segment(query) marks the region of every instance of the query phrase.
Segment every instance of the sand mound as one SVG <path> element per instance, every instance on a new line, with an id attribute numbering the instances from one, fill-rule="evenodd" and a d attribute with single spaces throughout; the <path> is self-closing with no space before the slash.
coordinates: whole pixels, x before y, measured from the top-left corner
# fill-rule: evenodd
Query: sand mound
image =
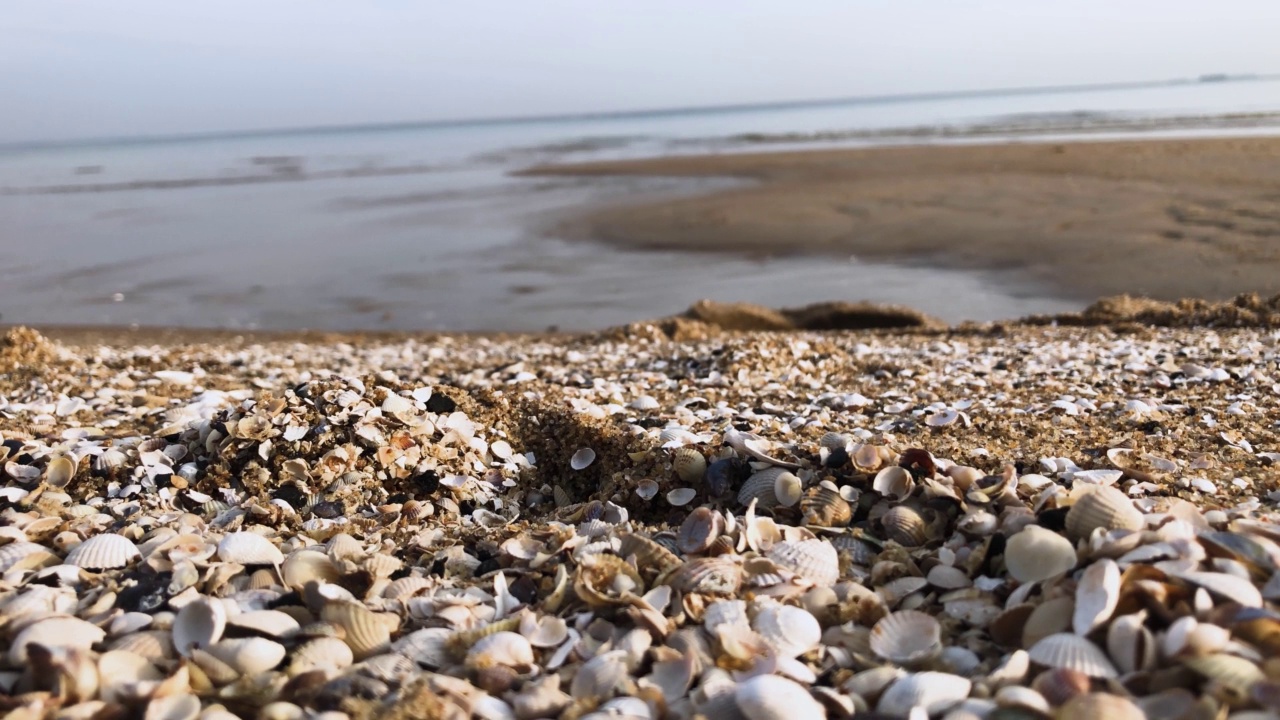
<path id="1" fill-rule="evenodd" d="M 1251 293 L 1239 295 L 1230 301 L 1218 302 L 1191 298 L 1168 302 L 1124 295 L 1100 299 L 1081 312 L 1049 316 L 1035 316 L 1024 318 L 1022 322 L 1033 325 L 1053 324 L 1079 326 L 1096 326 L 1134 323 L 1162 327 L 1280 327 L 1280 295 L 1265 298 Z"/>

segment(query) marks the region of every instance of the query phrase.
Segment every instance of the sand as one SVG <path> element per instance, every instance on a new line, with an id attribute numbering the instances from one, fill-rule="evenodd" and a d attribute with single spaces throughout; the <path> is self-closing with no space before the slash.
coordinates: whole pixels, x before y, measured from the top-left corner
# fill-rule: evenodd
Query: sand
<path id="1" fill-rule="evenodd" d="M 1191 296 L 1221 300 L 1242 292 L 1275 293 L 1280 261 L 1280 137 L 905 147 L 679 157 L 533 168 L 529 174 L 570 175 L 727 176 L 757 181 L 749 186 L 696 197 L 595 209 L 564 222 L 555 232 L 635 248 L 712 251 L 759 256 L 811 254 L 978 269 L 1002 269 L 1058 295 L 1089 300 L 1105 295 L 1130 294 L 1168 300 Z"/>

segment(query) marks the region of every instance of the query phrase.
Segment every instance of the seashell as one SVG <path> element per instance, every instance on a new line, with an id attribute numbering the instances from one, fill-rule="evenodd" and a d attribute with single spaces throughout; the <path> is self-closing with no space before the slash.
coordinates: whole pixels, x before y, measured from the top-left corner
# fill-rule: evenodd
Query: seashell
<path id="1" fill-rule="evenodd" d="M 27 660 L 27 646 L 33 643 L 49 648 L 77 648 L 87 650 L 94 644 L 102 641 L 106 635 L 105 631 L 93 624 L 72 616 L 55 615 L 37 621 L 27 626 L 16 635 L 8 649 L 10 666 L 21 667 Z"/>
<path id="2" fill-rule="evenodd" d="M 658 483 L 650 479 L 643 479 L 637 485 L 635 491 L 637 495 L 644 500 L 650 500 L 658 494 L 660 487 Z"/>
<path id="3" fill-rule="evenodd" d="M 767 557 L 779 565 L 807 579 L 820 586 L 832 586 L 839 580 L 840 575 L 838 554 L 835 548 L 830 542 L 820 539 L 807 539 L 807 540 L 775 542 L 768 550 Z"/>
<path id="4" fill-rule="evenodd" d="M 30 556 L 40 553 L 48 554 L 47 549 L 41 544 L 31 542 L 19 541 L 0 546 L 0 572 L 7 572 L 16 565 Z"/>
<path id="5" fill-rule="evenodd" d="M 1051 706 L 1044 696 L 1032 688 L 1010 685 L 1002 688 L 997 692 L 994 699 L 999 707 L 1006 708 L 1014 708 L 1028 710 L 1036 716 L 1051 716 Z"/>
<path id="6" fill-rule="evenodd" d="M 1236 699 L 1246 699 L 1253 686 L 1267 679 L 1262 670 L 1253 661 L 1225 653 L 1217 653 L 1208 655 L 1188 658 L 1182 662 L 1185 666 L 1218 686 L 1229 690 Z"/>
<path id="7" fill-rule="evenodd" d="M 357 602 L 347 601 L 332 601 L 324 604 L 319 619 L 335 624 L 344 630 L 344 640 L 351 649 L 357 661 L 385 651 L 389 647 L 391 631 L 387 623 L 376 614 Z"/>
<path id="8" fill-rule="evenodd" d="M 621 536 L 618 552 L 622 558 L 634 559 L 637 567 L 654 569 L 658 575 L 681 565 L 683 561 L 674 553 L 665 546 L 651 538 L 639 533 L 628 533 Z"/>
<path id="9" fill-rule="evenodd" d="M 899 501 L 906 499 L 915 488 L 915 480 L 910 471 L 897 465 L 884 468 L 877 473 L 873 480 L 872 489 L 881 495 L 892 500 Z"/>
<path id="10" fill-rule="evenodd" d="M 962 569 L 946 565 L 937 565 L 929 570 L 926 577 L 928 583 L 934 587 L 945 590 L 953 590 L 972 586 L 972 581 Z"/>
<path id="11" fill-rule="evenodd" d="M 884 691 L 876 705 L 876 712 L 892 717 L 906 717 L 911 714 L 913 708 L 921 707 L 927 715 L 938 714 L 967 698 L 972 688 L 971 680 L 960 676 L 939 672 L 922 672 L 905 676 L 895 681 Z"/>
<path id="12" fill-rule="evenodd" d="M 391 577 L 394 573 L 398 572 L 404 565 L 403 561 L 391 555 L 381 553 L 377 553 L 369 556 L 362 564 L 362 569 L 369 573 L 374 579 L 383 579 Z"/>
<path id="13" fill-rule="evenodd" d="M 1037 525 L 1028 525 L 1008 540 L 1005 552 L 1005 563 L 1010 575 L 1021 583 L 1040 582 L 1067 572 L 1075 567 L 1077 560 L 1075 547 L 1070 541 L 1054 532 Z"/>
<path id="14" fill-rule="evenodd" d="M 1113 679 L 1118 677 L 1118 671 L 1104 652 L 1089 640 L 1071 633 L 1058 633 L 1042 638 L 1028 649 L 1028 655 L 1033 662 L 1048 668 L 1057 668 L 1073 670 L 1094 678 Z"/>
<path id="15" fill-rule="evenodd" d="M 473 670 L 482 670 L 498 666 L 508 667 L 524 673 L 534 665 L 534 652 L 530 641 L 519 633 L 508 631 L 501 631 L 479 639 L 469 650 L 465 659 L 465 666 Z"/>
<path id="16" fill-rule="evenodd" d="M 905 547 L 912 548 L 921 546 L 927 541 L 926 524 L 922 516 L 915 509 L 900 505 L 892 508 L 881 517 L 881 522 L 888 538 Z"/>
<path id="17" fill-rule="evenodd" d="M 136 683 L 161 680 L 164 676 L 155 665 L 146 658 L 131 652 L 114 650 L 103 653 L 98 659 L 98 671 L 101 690 L 101 699 L 107 702 L 118 702 L 126 696 L 126 688 Z"/>
<path id="18" fill-rule="evenodd" d="M 771 449 L 772 443 L 760 437 L 750 433 L 739 431 L 731 426 L 724 432 L 724 442 L 740 453 L 748 456 L 753 460 L 792 470 L 799 469 L 800 465 L 769 456 L 767 452 Z"/>
<path id="19" fill-rule="evenodd" d="M 707 467 L 706 457 L 694 447 L 685 446 L 676 449 L 673 455 L 672 464 L 677 476 L 686 484 L 695 484 L 701 482 Z"/>
<path id="20" fill-rule="evenodd" d="M 724 524 L 723 517 L 717 512 L 705 507 L 699 507 L 691 512 L 682 523 L 677 538 L 677 546 L 681 552 L 688 554 L 697 554 L 705 552 L 724 531 Z"/>
<path id="21" fill-rule="evenodd" d="M 65 488 L 71 481 L 76 473 L 77 465 L 74 460 L 66 456 L 60 455 L 50 460 L 45 470 L 44 481 L 49 487 L 59 489 Z"/>
<path id="22" fill-rule="evenodd" d="M 809 611 L 793 606 L 771 605 L 758 612 L 753 623 L 753 628 L 776 653 L 778 657 L 793 658 L 806 653 L 819 645 L 822 637 L 822 629 L 817 619 Z"/>
<path id="23" fill-rule="evenodd" d="M 696 558 L 688 561 L 663 579 L 662 583 L 682 592 L 712 594 L 733 594 L 737 592 L 743 581 L 743 569 L 741 564 L 723 556 Z"/>
<path id="24" fill-rule="evenodd" d="M 1073 618 L 1073 629 L 1076 634 L 1083 636 L 1107 622 L 1118 605 L 1121 587 L 1121 573 L 1115 561 L 1110 559 L 1102 559 L 1092 564 L 1083 572 L 1077 585 Z"/>
<path id="25" fill-rule="evenodd" d="M 570 460 L 570 466 L 573 470 L 578 471 L 585 469 L 593 463 L 596 458 L 596 454 L 594 450 L 588 447 L 577 450 L 572 456 Z"/>
<path id="26" fill-rule="evenodd" d="M 733 699 L 739 712 L 749 720 L 791 720 L 795 718 L 812 718 L 819 720 L 827 717 L 826 709 L 802 684 L 776 675 L 758 675 L 738 684 L 733 691 Z"/>
<path id="27" fill-rule="evenodd" d="M 755 473 L 748 477 L 739 490 L 737 498 L 740 505 L 748 505 L 755 499 L 758 510 L 771 510 L 779 506 L 779 499 L 774 492 L 781 476 L 791 474 L 788 470 L 778 467 L 770 467 Z"/>
<path id="28" fill-rule="evenodd" d="M 1031 685 L 1049 705 L 1056 707 L 1068 702 L 1072 697 L 1089 692 L 1092 681 L 1087 675 L 1073 670 L 1057 668 L 1047 670 L 1036 676 Z"/>
<path id="29" fill-rule="evenodd" d="M 1109 693 L 1084 693 L 1074 697 L 1063 705 L 1059 710 L 1056 717 L 1061 720 L 1146 720 L 1147 714 L 1132 701 L 1122 696 Z"/>
<path id="30" fill-rule="evenodd" d="M 88 569 L 99 570 L 124 567 L 134 559 L 140 557 L 139 549 L 127 538 L 119 534 L 105 533 L 88 539 L 73 548 L 67 556 L 66 564 Z"/>
<path id="31" fill-rule="evenodd" d="M 870 648 L 876 655 L 895 664 L 906 665 L 925 661 L 937 655 L 941 650 L 941 627 L 937 620 L 928 614 L 913 610 L 901 610 L 885 616 L 873 626 L 870 635 Z"/>
<path id="32" fill-rule="evenodd" d="M 207 648 L 206 652 L 224 663 L 242 675 L 249 675 L 266 672 L 279 665 L 286 655 L 286 648 L 279 643 L 269 639 L 253 637 L 247 638 L 224 639 Z"/>
<path id="33" fill-rule="evenodd" d="M 847 450 L 851 445 L 851 439 L 846 435 L 836 432 L 827 432 L 819 440 L 819 446 L 830 450 Z"/>
<path id="34" fill-rule="evenodd" d="M 1144 528 L 1145 522 L 1143 515 L 1124 492 L 1109 486 L 1080 486 L 1090 488 L 1071 507 L 1066 516 L 1065 524 L 1068 535 L 1074 539 L 1088 538 L 1097 527 L 1106 530 L 1140 530 Z"/>
<path id="35" fill-rule="evenodd" d="M 728 494 L 735 487 L 745 482 L 752 474 L 752 469 L 749 463 L 742 459 L 735 456 L 714 461 L 709 464 L 704 475 L 704 481 L 710 494 L 715 497 L 721 497 Z"/>
<path id="36" fill-rule="evenodd" d="M 217 556 L 224 562 L 246 565 L 279 565 L 284 558 L 280 550 L 266 538 L 253 532 L 242 531 L 230 533 L 224 536 L 217 546 Z"/>
<path id="37" fill-rule="evenodd" d="M 329 539 L 326 545 L 326 552 L 329 558 L 336 563 L 346 560 L 358 562 L 364 558 L 366 554 L 363 544 L 354 537 L 347 533 L 338 533 Z"/>
<path id="38" fill-rule="evenodd" d="M 387 599 L 393 600 L 412 597 L 424 589 L 432 586 L 432 582 L 427 578 L 420 576 L 406 576 L 390 582 L 384 590 L 382 596 Z"/>
<path id="39" fill-rule="evenodd" d="M 560 618 L 552 616 L 543 616 L 535 620 L 532 615 L 528 615 L 528 622 L 522 621 L 520 628 L 522 634 L 528 638 L 531 645 L 541 648 L 549 648 L 558 646 L 566 640 L 569 634 L 567 622 Z"/>
<path id="40" fill-rule="evenodd" d="M 1246 607 L 1262 608 L 1263 600 L 1261 591 L 1247 578 L 1227 573 L 1215 572 L 1193 571 L 1169 573 L 1177 578 L 1208 590 L 1211 594 Z"/>
<path id="41" fill-rule="evenodd" d="M 245 630 L 266 637 L 276 639 L 290 639 L 300 631 L 300 624 L 293 616 L 278 610 L 256 610 L 237 614 L 227 619 L 227 626 Z"/>
<path id="42" fill-rule="evenodd" d="M 1107 630 L 1107 651 L 1119 671 L 1124 674 L 1153 669 L 1157 661 L 1157 649 L 1154 637 L 1150 630 L 1145 627 L 1146 611 L 1122 615 L 1111 622 Z"/>
<path id="43" fill-rule="evenodd" d="M 838 489 L 825 482 L 808 490 L 800 501 L 800 509 L 806 525 L 825 527 L 846 527 L 852 519 L 852 507 L 841 495 Z"/>
<path id="44" fill-rule="evenodd" d="M 330 637 L 320 637 L 304 642 L 295 649 L 290 658 L 287 674 L 291 676 L 318 669 L 336 672 L 351 666 L 354 662 L 354 656 L 349 646 L 341 639 Z"/>
<path id="45" fill-rule="evenodd" d="M 667 500 L 672 506 L 679 507 L 686 505 L 693 500 L 696 495 L 696 490 L 692 488 L 677 488 L 670 491 L 666 496 Z"/>
<path id="46" fill-rule="evenodd" d="M 1025 647 L 1029 647 L 1045 637 L 1057 633 L 1070 630 L 1074 613 L 1074 596 L 1062 596 L 1047 600 L 1034 607 L 1026 618 L 1022 630 L 1021 644 Z"/>
<path id="47" fill-rule="evenodd" d="M 615 650 L 599 654 L 579 667 L 570 684 L 569 693 L 575 698 L 583 700 L 604 696 L 624 682 L 630 673 L 624 659 L 628 653 L 623 650 Z"/>
<path id="48" fill-rule="evenodd" d="M 630 563 L 620 557 L 603 553 L 593 553 L 583 557 L 574 573 L 573 588 L 578 597 L 591 606 L 597 608 L 613 605 L 628 605 L 644 591 L 644 582 L 639 573 Z M 645 538 L 654 547 L 665 549 Z M 645 545 L 647 551 L 652 547 Z M 670 557 L 676 557 L 668 551 Z"/>
<path id="49" fill-rule="evenodd" d="M 323 583 L 336 583 L 340 576 L 339 570 L 325 553 L 313 550 L 299 550 L 289 554 L 284 560 L 281 569 L 282 578 L 286 586 L 295 590 L 300 590 L 309 582 L 314 580 Z"/>
<path id="50" fill-rule="evenodd" d="M 780 506 L 791 507 L 799 502 L 803 494 L 803 483 L 799 477 L 790 472 L 783 472 L 776 475 L 773 492 Z"/>
<path id="51" fill-rule="evenodd" d="M 195 720 L 201 714 L 201 703 L 198 697 L 189 693 L 179 693 L 160 697 L 156 697 L 148 702 L 142 720 Z"/>
<path id="52" fill-rule="evenodd" d="M 175 648 L 183 657 L 190 657 L 191 649 L 207 649 L 220 640 L 227 624 L 226 607 L 220 600 L 203 597 L 199 597 L 181 608 L 174 619 L 172 631 L 172 641 Z"/>
<path id="53" fill-rule="evenodd" d="M 111 642 L 109 646 L 111 650 L 126 652 L 140 656 L 150 661 L 155 662 L 172 659 L 176 655 L 171 639 L 171 632 L 162 630 L 137 632 L 123 636 Z"/>

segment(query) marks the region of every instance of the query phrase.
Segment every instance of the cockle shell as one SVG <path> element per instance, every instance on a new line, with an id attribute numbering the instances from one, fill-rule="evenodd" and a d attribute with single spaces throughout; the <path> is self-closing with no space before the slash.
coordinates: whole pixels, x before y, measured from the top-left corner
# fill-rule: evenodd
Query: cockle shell
<path id="1" fill-rule="evenodd" d="M 338 533 L 329 539 L 326 545 L 326 552 L 330 559 L 336 562 L 347 560 L 357 562 L 363 559 L 366 553 L 363 544 L 350 534 L 346 533 Z"/>
<path id="2" fill-rule="evenodd" d="M 682 559 L 662 544 L 651 538 L 639 533 L 628 533 L 621 536 L 621 540 L 618 551 L 619 557 L 627 559 L 634 558 L 636 567 L 650 569 L 659 574 L 666 572 L 682 564 Z M 620 571 L 629 574 L 635 570 L 627 568 Z M 605 559 L 600 562 L 610 562 Z"/>
<path id="3" fill-rule="evenodd" d="M 915 488 L 915 481 L 910 471 L 897 465 L 884 468 L 877 473 L 873 481 L 872 488 L 878 493 L 892 500 L 899 501 L 906 499 Z"/>
<path id="4" fill-rule="evenodd" d="M 354 662 L 354 655 L 348 644 L 338 638 L 328 637 L 320 637 L 309 640 L 295 648 L 291 656 L 287 672 L 290 676 L 317 669 L 339 671 L 351 666 Z"/>
<path id="5" fill-rule="evenodd" d="M 286 648 L 279 643 L 269 639 L 255 638 L 240 638 L 224 639 L 207 648 L 208 653 L 243 675 L 249 675 L 265 672 L 279 665 L 286 655 Z"/>
<path id="6" fill-rule="evenodd" d="M 1071 537 L 1076 539 L 1088 537 L 1095 529 L 1112 530 L 1118 529 L 1141 530 L 1145 524 L 1143 515 L 1124 492 L 1109 486 L 1086 486 L 1090 488 L 1071 506 L 1066 516 L 1066 530 Z"/>
<path id="7" fill-rule="evenodd" d="M 284 557 L 280 550 L 266 538 L 254 532 L 241 531 L 226 534 L 218 544 L 217 553 L 220 560 L 245 565 L 277 565 L 284 561 Z"/>
<path id="8" fill-rule="evenodd" d="M 1040 640 L 1027 650 L 1031 661 L 1048 668 L 1060 668 L 1073 670 L 1095 678 L 1111 679 L 1118 677 L 1118 671 L 1104 652 L 1091 641 L 1071 633 L 1056 633 Z"/>
<path id="9" fill-rule="evenodd" d="M 207 649 L 220 640 L 225 629 L 227 620 L 225 604 L 216 599 L 201 597 L 181 607 L 175 618 L 172 630 L 172 639 L 175 649 L 184 657 L 189 657 L 192 649 Z"/>
<path id="10" fill-rule="evenodd" d="M 795 476 L 786 469 L 774 466 L 757 472 L 748 477 L 740 489 L 737 498 L 740 505 L 748 505 L 755 499 L 757 503 L 757 510 L 772 510 L 780 504 L 780 500 L 774 491 L 783 475 Z M 782 481 L 784 485 L 790 483 L 790 479 Z M 800 482 L 798 477 L 795 482 Z"/>
<path id="11" fill-rule="evenodd" d="M 313 580 L 325 583 L 336 583 L 340 575 L 339 570 L 327 554 L 314 550 L 299 550 L 291 553 L 285 558 L 281 567 L 281 574 L 286 585 L 295 590 L 301 590 L 308 582 Z"/>
<path id="12" fill-rule="evenodd" d="M 829 483 L 825 482 L 808 490 L 800 501 L 800 508 L 805 524 L 823 527 L 846 527 L 852 519 L 852 507 L 841 495 L 838 489 Z"/>
<path id="13" fill-rule="evenodd" d="M 878 656 L 895 664 L 906 665 L 921 662 L 937 655 L 941 650 L 941 627 L 937 620 L 928 614 L 913 610 L 900 610 L 882 618 L 872 628 L 869 641 L 871 650 Z"/>
<path id="14" fill-rule="evenodd" d="M 1021 583 L 1039 582 L 1070 571 L 1078 563 L 1074 545 L 1067 539 L 1048 529 L 1035 525 L 1029 525 L 1009 539 L 1005 551 L 1005 563 L 1010 575 Z"/>
<path id="15" fill-rule="evenodd" d="M 897 680 L 884 691 L 876 705 L 876 711 L 890 717 L 907 717 L 913 708 L 920 707 L 929 715 L 938 714 L 968 697 L 972 687 L 971 681 L 961 676 L 939 672 L 923 672 L 907 675 Z"/>
<path id="16" fill-rule="evenodd" d="M 677 538 L 677 546 L 681 552 L 688 554 L 697 554 L 705 552 L 724 530 L 724 521 L 722 516 L 717 512 L 705 507 L 699 507 L 691 512 L 682 523 Z"/>
<path id="17" fill-rule="evenodd" d="M 922 546 L 927 540 L 925 519 L 913 508 L 903 505 L 899 505 L 892 508 L 880 518 L 887 537 L 905 547 L 912 548 Z"/>
<path id="18" fill-rule="evenodd" d="M 812 718 L 819 720 L 827 717 L 826 708 L 814 698 L 805 687 L 791 680 L 775 675 L 758 675 L 738 684 L 732 695 L 739 711 L 749 720 L 794 720 L 800 718 Z"/>
<path id="19" fill-rule="evenodd" d="M 674 471 L 681 481 L 687 484 L 693 485 L 701 482 L 707 468 L 707 462 L 705 456 L 696 448 L 685 446 L 676 449 L 673 455 L 672 464 Z"/>
<path id="20" fill-rule="evenodd" d="M 695 558 L 685 563 L 665 578 L 663 582 L 676 590 L 689 593 L 728 594 L 736 593 L 743 580 L 743 566 L 726 556 Z"/>
<path id="21" fill-rule="evenodd" d="M 528 639 L 518 633 L 509 631 L 501 631 L 479 639 L 468 651 L 465 661 L 466 666 L 474 670 L 481 670 L 497 666 L 507 667 L 523 672 L 531 668 L 534 662 L 534 650 Z"/>
<path id="22" fill-rule="evenodd" d="M 752 626 L 769 646 L 773 648 L 779 657 L 794 658 L 818 646 L 821 640 L 822 629 L 816 618 L 808 611 L 794 606 L 770 605 L 757 613 Z"/>
<path id="23" fill-rule="evenodd" d="M 76 648 L 87 649 L 104 639 L 106 634 L 101 628 L 78 618 L 67 616 L 52 616 L 32 623 L 19 632 L 9 647 L 9 661 L 12 666 L 21 666 L 27 659 L 27 645 L 33 643 L 49 648 Z"/>
<path id="24" fill-rule="evenodd" d="M 320 613 L 320 619 L 340 626 L 344 631 L 344 640 L 350 647 L 356 660 L 361 660 L 384 651 L 389 647 L 391 633 L 387 622 L 359 603 L 348 601 L 332 601 L 325 604 Z"/>
<path id="25" fill-rule="evenodd" d="M 0 572 L 6 572 L 26 558 L 37 553 L 49 554 L 47 548 L 38 543 L 19 541 L 0 546 Z"/>
<path id="26" fill-rule="evenodd" d="M 67 556 L 65 563 L 87 569 L 100 570 L 124 567 L 134 559 L 140 557 L 139 549 L 126 537 L 112 533 L 104 533 L 88 539 L 73 548 Z"/>
<path id="27" fill-rule="evenodd" d="M 775 542 L 767 553 L 767 557 L 779 565 L 807 579 L 820 586 L 832 586 L 839 578 L 839 558 L 836 549 L 830 542 L 820 539 L 807 539 L 807 540 Z"/>

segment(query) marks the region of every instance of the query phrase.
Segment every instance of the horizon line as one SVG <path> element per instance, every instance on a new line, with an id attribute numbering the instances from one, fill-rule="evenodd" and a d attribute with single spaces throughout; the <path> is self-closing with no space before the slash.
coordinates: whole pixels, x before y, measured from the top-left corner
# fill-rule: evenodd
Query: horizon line
<path id="1" fill-rule="evenodd" d="M 60 139 L 0 141 L 0 150 L 22 150 L 115 144 L 159 144 L 175 142 L 333 133 L 533 124 L 550 122 L 605 121 L 702 114 L 722 114 L 755 111 L 769 111 L 849 105 L 923 101 L 984 96 L 1044 94 L 1090 91 L 1110 91 L 1181 85 L 1280 80 L 1280 73 L 1209 73 L 1189 78 L 976 89 L 898 93 L 790 100 L 727 103 L 703 105 L 657 107 L 611 111 L 592 111 L 398 121 L 200 131 L 135 135 L 83 137 Z"/>

